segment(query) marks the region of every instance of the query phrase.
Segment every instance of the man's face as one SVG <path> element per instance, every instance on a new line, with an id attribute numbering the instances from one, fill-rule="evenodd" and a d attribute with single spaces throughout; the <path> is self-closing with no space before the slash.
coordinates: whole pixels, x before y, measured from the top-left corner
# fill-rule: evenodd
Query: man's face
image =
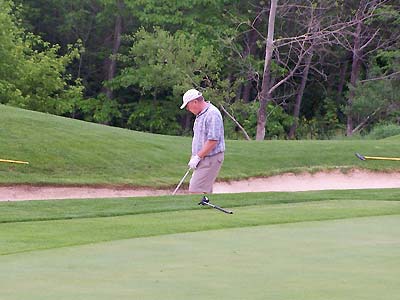
<path id="1" fill-rule="evenodd" d="M 186 109 L 195 115 L 196 115 L 201 112 L 200 105 L 199 106 L 199 101 L 196 99 L 193 100 L 187 103 L 186 108 Z"/>

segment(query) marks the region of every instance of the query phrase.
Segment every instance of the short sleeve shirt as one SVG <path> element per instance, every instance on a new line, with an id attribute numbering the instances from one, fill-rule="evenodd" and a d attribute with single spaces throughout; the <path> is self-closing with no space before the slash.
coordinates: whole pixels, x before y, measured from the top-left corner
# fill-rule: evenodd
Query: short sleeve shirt
<path id="1" fill-rule="evenodd" d="M 214 140 L 218 141 L 217 145 L 211 151 L 207 156 L 212 156 L 218 153 L 225 151 L 224 130 L 222 116 L 219 110 L 212 104 L 208 103 L 207 107 L 197 115 L 194 124 L 193 130 L 194 134 L 192 142 L 192 155 L 196 155 L 202 149 L 204 145 L 207 140 Z"/>

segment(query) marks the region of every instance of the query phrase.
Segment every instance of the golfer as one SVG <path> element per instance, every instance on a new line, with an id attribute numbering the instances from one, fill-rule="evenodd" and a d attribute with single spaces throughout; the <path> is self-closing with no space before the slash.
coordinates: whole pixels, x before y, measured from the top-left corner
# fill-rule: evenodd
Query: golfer
<path id="1" fill-rule="evenodd" d="M 201 92 L 195 89 L 189 89 L 183 96 L 183 103 L 181 109 L 185 108 L 196 116 L 193 129 L 192 151 L 192 155 L 188 165 L 194 171 L 189 186 L 189 192 L 195 194 L 208 193 L 212 193 L 213 189 L 213 185 L 221 168 L 224 158 L 225 145 L 224 136 L 224 130 L 222 117 L 220 111 L 212 104 L 204 99 Z"/>

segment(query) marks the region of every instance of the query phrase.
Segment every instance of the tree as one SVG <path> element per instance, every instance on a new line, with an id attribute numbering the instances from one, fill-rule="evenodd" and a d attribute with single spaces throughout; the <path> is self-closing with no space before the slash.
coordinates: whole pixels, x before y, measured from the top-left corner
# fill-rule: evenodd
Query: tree
<path id="1" fill-rule="evenodd" d="M 113 39 L 112 54 L 107 58 L 105 63 L 107 71 L 106 72 L 106 76 L 105 81 L 111 81 L 115 77 L 116 71 L 116 57 L 119 51 L 121 44 L 121 36 L 123 28 L 122 21 L 122 12 L 124 8 L 124 0 L 117 0 L 117 9 L 115 21 Z M 106 96 L 111 99 L 113 97 L 112 90 L 105 86 L 104 88 Z"/>
<path id="2" fill-rule="evenodd" d="M 263 140 L 265 136 L 266 114 L 266 106 L 271 97 L 270 84 L 270 68 L 272 59 L 272 55 L 274 44 L 274 32 L 275 18 L 277 7 L 277 0 L 271 0 L 271 4 L 269 17 L 268 28 L 268 34 L 266 43 L 265 58 L 264 68 L 263 75 L 261 92 L 259 96 L 260 108 L 259 106 L 257 121 L 257 129 L 256 140 Z"/>
<path id="3" fill-rule="evenodd" d="M 179 113 L 177 99 L 181 99 L 183 92 L 192 87 L 201 88 L 212 86 L 213 82 L 218 80 L 219 64 L 219 56 L 212 46 L 204 47 L 200 50 L 193 46 L 198 39 L 195 35 L 188 36 L 184 33 L 178 32 L 173 35 L 159 28 L 154 28 L 154 32 L 148 32 L 143 28 L 131 37 L 132 43 L 128 53 L 119 55 L 119 59 L 123 67 L 119 75 L 108 84 L 114 91 L 129 88 L 139 89 L 141 101 L 134 104 L 136 111 L 141 110 L 142 121 L 138 119 L 138 115 L 134 110 L 130 115 L 128 123 L 134 125 L 132 128 L 161 133 L 170 128 L 171 120 L 177 118 Z M 156 108 L 162 106 L 166 112 L 173 109 L 176 113 L 166 114 L 159 110 L 156 117 L 148 107 Z M 176 134 L 176 127 L 173 128 Z"/>
<path id="4" fill-rule="evenodd" d="M 58 114 L 63 114 L 70 113 L 81 98 L 82 94 L 82 87 L 79 82 L 71 80 L 71 76 L 66 71 L 67 66 L 75 59 L 79 57 L 79 52 L 77 48 L 69 47 L 69 53 L 62 56 L 58 54 L 59 48 L 58 44 L 53 46 L 43 40 L 39 37 L 25 31 L 18 22 L 16 17 L 12 12 L 13 7 L 11 2 L 0 1 L 0 40 L 0 102 L 17 106 L 29 109 Z"/>
<path id="5" fill-rule="evenodd" d="M 349 33 L 352 39 L 346 41 L 343 45 L 351 50 L 352 58 L 351 75 L 349 85 L 350 93 L 349 91 L 346 110 L 347 118 L 347 126 L 346 133 L 349 137 L 355 132 L 354 125 L 354 115 L 353 108 L 357 86 L 360 79 L 362 64 L 366 62 L 368 57 L 375 52 L 396 42 L 400 37 L 399 30 L 393 30 L 389 29 L 390 32 L 395 32 L 395 34 L 389 34 L 389 36 L 386 40 L 378 37 L 384 35 L 388 24 L 383 23 L 381 19 L 380 22 L 374 22 L 374 19 L 381 18 L 389 11 L 385 10 L 381 10 L 388 1 L 386 0 L 376 0 L 372 1 L 360 0 L 354 19 L 354 31 Z M 393 8 L 389 6 L 385 7 L 390 11 L 389 17 L 392 17 Z M 394 28 L 398 27 L 395 22 Z M 357 126 L 357 130 L 361 127 Z M 394 20 L 397 22 L 398 18 Z M 361 123 L 365 122 L 364 119 Z"/>

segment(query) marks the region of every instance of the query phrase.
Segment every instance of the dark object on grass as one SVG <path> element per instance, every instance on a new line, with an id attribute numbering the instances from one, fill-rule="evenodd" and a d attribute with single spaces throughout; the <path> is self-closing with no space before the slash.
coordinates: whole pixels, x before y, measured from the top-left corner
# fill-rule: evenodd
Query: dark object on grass
<path id="1" fill-rule="evenodd" d="M 209 199 L 205 196 L 203 196 L 202 200 L 197 204 L 200 205 L 206 205 L 211 207 L 228 214 L 233 214 L 233 212 L 231 211 L 225 210 L 225 209 L 213 204 L 209 202 Z"/>

